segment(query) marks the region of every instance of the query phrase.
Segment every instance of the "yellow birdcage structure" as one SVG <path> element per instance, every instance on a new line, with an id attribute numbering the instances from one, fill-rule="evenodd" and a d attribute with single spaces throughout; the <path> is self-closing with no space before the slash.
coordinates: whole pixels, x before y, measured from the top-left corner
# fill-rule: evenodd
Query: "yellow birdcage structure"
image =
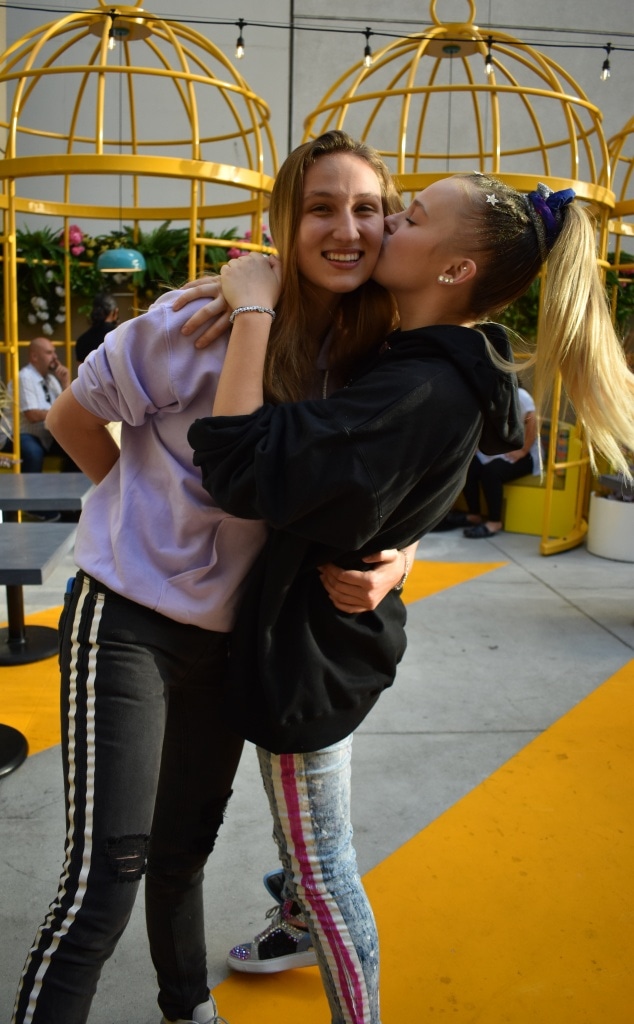
<path id="1" fill-rule="evenodd" d="M 117 7 L 100 0 L 97 8 L 74 13 L 34 29 L 7 48 L 0 58 L 0 80 L 7 92 L 7 114 L 0 124 L 6 154 L 0 164 L 4 294 L 4 352 L 6 378 L 17 381 L 20 339 L 17 306 L 17 264 L 16 230 L 21 220 L 58 226 L 66 255 L 62 274 L 66 296 L 70 297 L 69 227 L 77 220 L 132 226 L 135 239 L 141 224 L 175 222 L 187 227 L 190 278 L 204 269 L 207 247 L 235 245 L 220 236 L 219 226 L 242 223 L 247 240 L 240 247 L 263 250 L 263 220 L 277 168 L 276 149 L 269 122 L 270 110 L 216 45 L 186 25 L 157 18 L 136 3 Z M 64 341 L 68 366 L 71 354 L 71 321 L 67 314 Z M 18 424 L 18 387 L 14 388 L 13 419 Z M 18 445 L 19 429 L 14 430 L 14 443 Z"/>
<path id="2" fill-rule="evenodd" d="M 611 186 L 615 196 L 615 206 L 609 223 L 610 249 L 613 254 L 612 263 L 616 278 L 611 289 L 611 296 L 614 319 L 620 319 L 630 363 L 634 368 L 634 310 L 629 316 L 618 318 L 620 307 L 626 306 L 627 311 L 633 306 L 634 292 L 634 116 L 608 142 L 611 166 Z M 629 301 L 624 303 L 626 293 Z"/>
<path id="3" fill-rule="evenodd" d="M 563 67 L 519 39 L 495 28 L 481 31 L 475 23 L 475 0 L 467 0 L 468 20 L 443 24 L 437 14 L 438 0 L 430 0 L 430 28 L 392 42 L 350 67 L 332 86 L 304 121 L 304 140 L 312 139 L 328 129 L 340 128 L 372 144 L 386 160 L 404 194 L 411 195 L 441 177 L 469 169 L 492 174 L 521 191 L 531 192 L 539 179 L 554 190 L 573 187 L 579 200 L 589 205 L 596 217 L 600 266 L 605 267 L 609 219 L 615 204 L 610 184 L 609 155 L 599 112 Z M 523 493 L 518 500 L 511 484 L 505 489 L 507 518 L 515 504 L 519 531 L 541 535 L 540 551 L 546 555 L 572 547 L 582 542 L 587 529 L 587 474 L 589 461 L 577 429 L 570 431 L 551 430 L 543 485 L 538 488 L 521 487 Z M 550 422 L 559 425 L 562 401 L 560 380 L 555 386 Z M 537 345 L 541 335 L 538 316 Z"/>

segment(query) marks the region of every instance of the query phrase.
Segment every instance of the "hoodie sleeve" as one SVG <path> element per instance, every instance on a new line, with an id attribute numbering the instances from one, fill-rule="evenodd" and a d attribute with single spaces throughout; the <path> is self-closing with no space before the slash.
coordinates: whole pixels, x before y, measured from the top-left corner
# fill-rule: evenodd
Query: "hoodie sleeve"
<path id="1" fill-rule="evenodd" d="M 482 421 L 477 399 L 446 363 L 426 367 L 402 362 L 398 365 L 385 366 L 324 401 L 265 406 L 249 416 L 204 418 L 195 422 L 188 433 L 189 444 L 195 449 L 194 463 L 202 468 L 204 486 L 224 510 L 243 518 L 262 518 L 275 528 L 286 530 L 311 541 L 356 550 L 378 533 L 386 520 L 412 490 L 421 486 L 444 458 L 446 467 L 464 466 L 476 447 Z M 450 418 L 445 412 L 456 405 Z"/>

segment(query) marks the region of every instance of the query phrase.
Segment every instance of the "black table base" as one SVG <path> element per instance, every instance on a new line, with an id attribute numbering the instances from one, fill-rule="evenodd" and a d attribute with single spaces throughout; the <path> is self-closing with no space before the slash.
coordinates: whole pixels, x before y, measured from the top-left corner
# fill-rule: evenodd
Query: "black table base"
<path id="1" fill-rule="evenodd" d="M 24 664 L 52 657 L 58 653 L 58 631 L 52 627 L 25 625 L 22 586 L 6 586 L 8 626 L 0 629 L 0 666 Z"/>
<path id="2" fill-rule="evenodd" d="M 57 630 L 51 627 L 29 625 L 24 627 L 23 637 L 15 638 L 8 627 L 0 628 L 0 666 L 25 664 L 45 659 L 57 655 L 58 651 L 58 635 Z"/>
<path id="3" fill-rule="evenodd" d="M 0 724 L 0 777 L 8 774 L 18 768 L 26 758 L 28 751 L 28 745 L 26 739 L 18 730 L 4 724 Z"/>

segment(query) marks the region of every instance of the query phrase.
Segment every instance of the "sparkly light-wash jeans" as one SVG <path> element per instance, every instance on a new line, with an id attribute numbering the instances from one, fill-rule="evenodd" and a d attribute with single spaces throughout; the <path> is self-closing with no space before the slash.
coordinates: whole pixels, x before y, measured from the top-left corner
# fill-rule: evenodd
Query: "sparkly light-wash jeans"
<path id="1" fill-rule="evenodd" d="M 304 910 L 315 949 L 334 1024 L 380 1024 L 378 987 L 379 965 L 378 938 L 373 914 L 359 876 L 352 836 L 350 812 L 350 767 L 352 740 L 351 736 L 331 746 L 312 753 L 274 755 L 258 747 L 260 766 L 274 821 L 274 835 L 286 875 L 286 887 Z"/>

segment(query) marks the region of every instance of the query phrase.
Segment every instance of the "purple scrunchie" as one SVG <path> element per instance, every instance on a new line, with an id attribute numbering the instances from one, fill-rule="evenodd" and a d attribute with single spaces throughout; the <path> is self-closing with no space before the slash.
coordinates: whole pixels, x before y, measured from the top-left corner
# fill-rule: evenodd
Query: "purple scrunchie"
<path id="1" fill-rule="evenodd" d="M 544 226 L 547 244 L 551 245 L 557 237 L 561 228 L 561 218 L 556 218 L 555 214 L 573 201 L 576 194 L 572 188 L 554 192 L 542 183 L 538 183 L 537 190 L 528 194 L 528 198 L 541 218 Z"/>

